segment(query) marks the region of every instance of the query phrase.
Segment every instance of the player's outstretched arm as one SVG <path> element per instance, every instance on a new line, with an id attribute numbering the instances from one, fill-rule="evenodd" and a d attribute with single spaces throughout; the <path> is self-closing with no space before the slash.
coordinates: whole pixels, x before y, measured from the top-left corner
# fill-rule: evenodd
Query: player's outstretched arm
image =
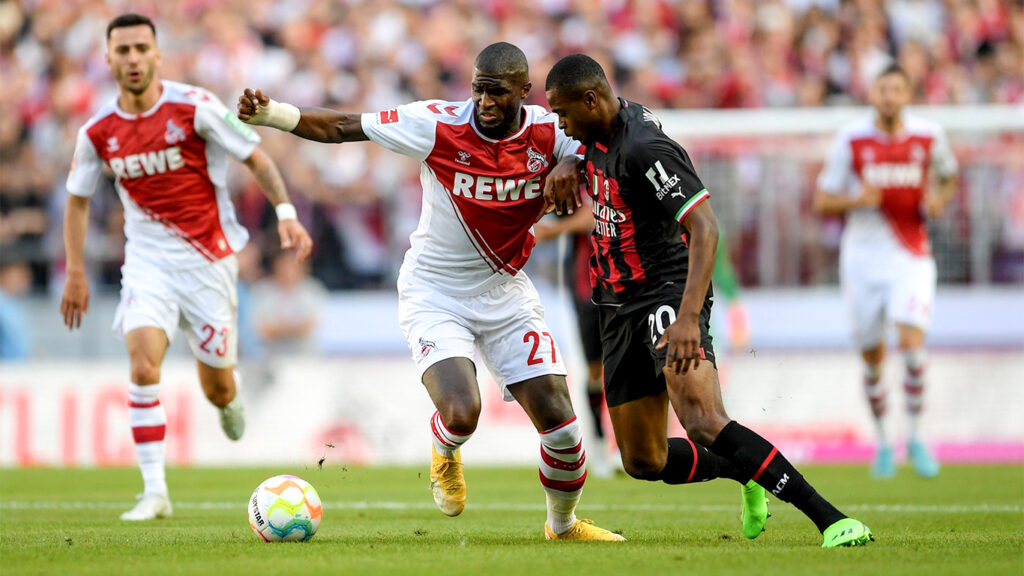
<path id="1" fill-rule="evenodd" d="M 248 159 L 244 162 L 270 202 L 275 206 L 278 220 L 278 229 L 282 250 L 296 249 L 296 256 L 299 261 L 305 260 L 311 252 L 312 246 L 312 240 L 303 225 L 298 221 L 296 210 L 290 202 L 282 177 L 273 160 L 257 147 Z"/>
<path id="2" fill-rule="evenodd" d="M 239 98 L 237 109 L 238 118 L 249 124 L 267 126 L 291 133 L 309 140 L 328 143 L 341 143 L 369 140 L 362 130 L 361 115 L 343 113 L 323 108 L 306 108 L 300 109 L 291 104 L 274 101 L 257 89 L 246 88 Z"/>
<path id="3" fill-rule="evenodd" d="M 61 314 L 65 325 L 71 330 L 81 326 L 82 315 L 88 311 L 89 297 L 89 288 L 85 271 L 83 254 L 89 215 L 89 198 L 69 194 L 65 214 L 64 229 L 66 261 L 66 279 L 61 302 Z"/>
<path id="4" fill-rule="evenodd" d="M 860 197 L 850 197 L 843 194 L 831 194 L 821 189 L 816 190 L 813 199 L 812 209 L 818 214 L 824 216 L 839 216 L 854 210 L 868 208 L 876 208 L 881 204 L 882 194 L 880 189 L 862 183 Z"/>
<path id="5" fill-rule="evenodd" d="M 689 258 L 689 268 L 682 298 L 676 319 L 666 330 L 657 344 L 658 350 L 668 346 L 665 369 L 678 374 L 686 374 L 691 367 L 696 368 L 701 360 L 700 353 L 701 334 L 699 324 L 699 317 L 712 277 L 719 234 L 717 220 L 709 202 L 699 202 L 681 222 L 688 232 Z"/>

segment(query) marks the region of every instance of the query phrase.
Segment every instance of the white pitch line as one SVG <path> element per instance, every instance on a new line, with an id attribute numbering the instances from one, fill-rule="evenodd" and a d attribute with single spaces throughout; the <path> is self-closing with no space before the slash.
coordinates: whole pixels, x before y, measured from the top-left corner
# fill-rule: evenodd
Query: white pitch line
<path id="1" fill-rule="evenodd" d="M 971 513 L 1021 513 L 1024 509 L 1021 504 L 1001 504 L 982 503 L 971 505 L 868 504 L 842 505 L 843 509 L 856 512 L 937 513 L 962 514 Z M 0 501 L 0 510 L 95 510 L 122 509 L 132 506 L 130 501 Z M 580 507 L 581 511 L 674 512 L 732 512 L 738 509 L 737 505 L 621 505 L 587 504 Z M 325 509 L 352 510 L 432 510 L 436 507 L 432 502 L 358 501 L 324 502 Z M 222 510 L 245 509 L 246 500 L 236 502 L 188 501 L 172 501 L 173 506 L 178 509 L 197 510 Z M 545 506 L 537 504 L 487 503 L 467 505 L 470 509 L 497 511 L 545 511 Z"/>

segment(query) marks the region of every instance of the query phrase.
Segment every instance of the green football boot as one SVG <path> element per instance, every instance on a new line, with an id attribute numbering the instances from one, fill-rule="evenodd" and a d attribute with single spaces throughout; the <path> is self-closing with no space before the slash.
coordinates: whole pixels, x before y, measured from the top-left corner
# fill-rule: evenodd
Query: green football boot
<path id="1" fill-rule="evenodd" d="M 768 511 L 768 501 L 765 489 L 752 480 L 741 487 L 742 503 L 741 519 L 744 536 L 749 539 L 755 539 L 764 531 L 767 519 L 771 515 Z"/>
<path id="2" fill-rule="evenodd" d="M 864 523 L 852 518 L 845 518 L 834 523 L 825 530 L 823 535 L 824 539 L 821 547 L 825 548 L 861 546 L 875 540 L 870 529 Z"/>

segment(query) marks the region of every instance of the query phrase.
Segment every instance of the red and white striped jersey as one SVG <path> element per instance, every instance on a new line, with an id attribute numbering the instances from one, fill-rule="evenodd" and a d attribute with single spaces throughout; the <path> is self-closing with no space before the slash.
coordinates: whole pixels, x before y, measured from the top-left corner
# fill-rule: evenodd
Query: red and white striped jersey
<path id="1" fill-rule="evenodd" d="M 202 88 L 170 81 L 162 81 L 163 91 L 154 107 L 141 114 L 129 114 L 120 109 L 116 100 L 101 109 L 79 130 L 73 163 L 67 182 L 69 194 L 86 197 L 92 196 L 105 165 L 109 166 L 116 178 L 115 186 L 125 208 L 126 263 L 138 260 L 175 268 L 188 268 L 219 260 L 241 249 L 248 239 L 248 232 L 238 223 L 227 187 L 228 155 L 240 160 L 248 159 L 261 140 L 250 127 L 240 121 L 213 95 Z"/>
<path id="2" fill-rule="evenodd" d="M 418 227 L 410 237 L 411 245 L 402 265 L 402 275 L 411 274 L 453 295 L 478 294 L 495 286 L 517 273 L 525 263 L 536 242 L 532 227 L 544 208 L 543 187 L 546 176 L 561 158 L 580 153 L 581 145 L 558 129 L 558 117 L 537 106 L 525 105 L 522 126 L 516 134 L 501 140 L 487 138 L 475 127 L 473 100 L 450 102 L 434 100 L 411 103 L 394 109 L 362 115 L 362 129 L 369 139 L 393 151 L 421 161 L 422 211 Z"/>
<path id="3" fill-rule="evenodd" d="M 880 208 L 855 210 L 848 215 L 842 249 L 861 250 L 884 253 L 901 248 L 917 255 L 930 254 L 930 246 L 926 230 L 923 201 L 931 169 L 940 177 L 949 177 L 957 172 L 957 163 L 942 128 L 933 122 L 904 115 L 902 132 L 892 137 L 876 127 L 873 115 L 846 126 L 837 136 L 818 181 L 818 187 L 826 193 L 860 196 L 862 182 L 881 190 L 882 200 Z"/>

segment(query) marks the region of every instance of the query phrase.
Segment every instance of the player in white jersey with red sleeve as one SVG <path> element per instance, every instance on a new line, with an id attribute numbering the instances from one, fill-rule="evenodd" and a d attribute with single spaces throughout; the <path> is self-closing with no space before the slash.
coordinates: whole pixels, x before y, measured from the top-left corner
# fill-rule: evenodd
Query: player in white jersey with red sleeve
<path id="1" fill-rule="evenodd" d="M 297 247 L 299 259 L 308 256 L 312 243 L 290 203 L 280 175 L 272 160 L 258 149 L 259 137 L 211 94 L 201 88 L 158 79 L 161 56 L 156 44 L 154 25 L 147 17 L 127 13 L 112 20 L 107 29 L 107 61 L 119 84 L 119 98 L 104 107 L 80 129 L 67 186 L 69 194 L 65 219 L 67 278 L 60 310 L 68 329 L 77 328 L 88 309 L 89 293 L 83 258 L 90 200 L 106 167 L 113 173 L 124 208 L 126 244 L 121 297 L 112 328 L 124 336 L 130 357 L 129 417 L 145 489 L 135 507 L 120 517 L 125 520 L 146 520 L 172 516 L 164 469 L 164 440 L 167 418 L 159 399 L 160 366 L 167 348 L 180 326 L 185 332 L 197 363 L 200 381 L 206 397 L 220 409 L 221 424 L 228 437 L 236 441 L 244 432 L 244 414 L 233 369 L 237 354 L 237 262 L 234 254 L 243 247 L 249 236 L 237 220 L 226 184 L 229 157 L 244 162 L 277 210 L 282 248 Z"/>
<path id="2" fill-rule="evenodd" d="M 885 70 L 872 85 L 871 98 L 876 114 L 843 128 L 836 139 L 818 183 L 814 209 L 824 215 L 846 215 L 840 255 L 840 280 L 852 321 L 854 338 L 865 362 L 865 390 L 876 424 L 879 442 L 871 473 L 877 477 L 891 477 L 897 472 L 894 452 L 885 427 L 886 391 L 882 378 L 887 322 L 895 322 L 906 369 L 904 388 L 909 419 L 908 454 L 916 472 L 925 478 L 937 475 L 940 467 L 923 441 L 920 430 L 926 355 L 923 340 L 931 319 L 936 286 L 936 268 L 926 229 L 926 218 L 940 215 L 955 193 L 957 164 L 941 126 L 902 112 L 911 95 L 908 76 L 896 65 Z M 930 190 L 929 179 L 936 177 L 938 186 Z"/>
<path id="3" fill-rule="evenodd" d="M 548 512 L 545 533 L 548 539 L 591 540 L 622 540 L 621 536 L 576 519 L 574 512 L 586 477 L 580 428 L 570 401 L 562 357 L 544 321 L 543 310 L 534 286 L 521 269 L 536 242 L 531 226 L 545 211 L 544 184 L 557 163 L 564 174 L 573 174 L 579 145 L 557 128 L 557 118 L 539 107 L 521 105 L 531 87 L 526 59 L 521 50 L 506 42 L 487 46 L 475 60 L 471 99 L 459 102 L 423 101 L 369 114 L 347 114 L 319 108 L 299 108 L 270 100 L 259 91 L 246 90 L 238 102 L 239 117 L 248 123 L 271 126 L 310 140 L 335 143 L 371 140 L 390 150 L 420 160 L 423 206 L 419 225 L 413 235 L 398 278 L 400 323 L 431 399 L 437 409 L 430 421 L 433 438 L 431 485 L 437 506 L 450 517 L 461 513 L 467 500 L 459 447 L 474 433 L 480 414 L 480 395 L 476 377 L 474 346 L 502 388 L 506 400 L 516 399 L 528 414 L 540 435 L 540 480 L 547 494 Z"/>

